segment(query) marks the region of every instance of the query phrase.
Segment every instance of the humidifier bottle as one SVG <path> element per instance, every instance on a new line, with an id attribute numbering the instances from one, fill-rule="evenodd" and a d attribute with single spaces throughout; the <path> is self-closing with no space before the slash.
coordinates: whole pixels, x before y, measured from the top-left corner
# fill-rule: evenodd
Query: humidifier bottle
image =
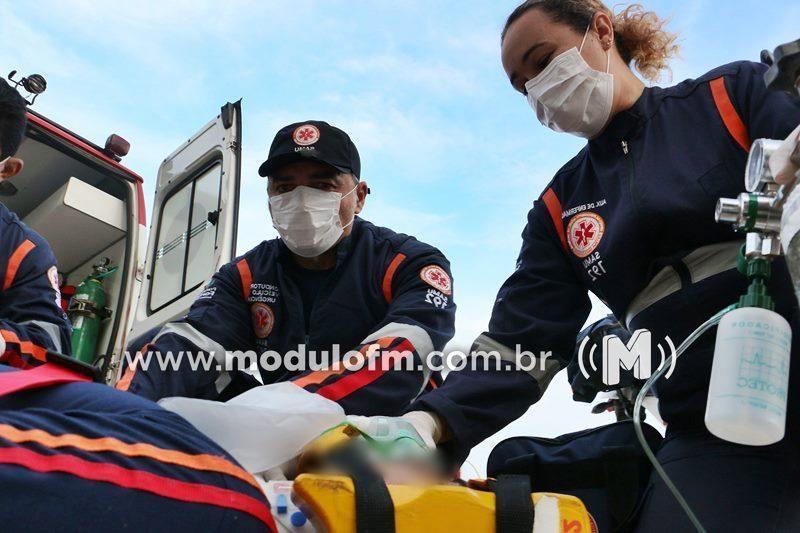
<path id="1" fill-rule="evenodd" d="M 739 307 L 723 316 L 718 326 L 705 417 L 706 428 L 715 436 L 734 443 L 757 446 L 773 444 L 781 440 L 785 432 L 792 330 L 787 320 L 773 310 L 774 305 L 766 289 L 765 281 L 769 276 L 769 263 L 761 259 L 748 264 L 748 272 L 751 282 L 747 294 L 740 298 Z"/>

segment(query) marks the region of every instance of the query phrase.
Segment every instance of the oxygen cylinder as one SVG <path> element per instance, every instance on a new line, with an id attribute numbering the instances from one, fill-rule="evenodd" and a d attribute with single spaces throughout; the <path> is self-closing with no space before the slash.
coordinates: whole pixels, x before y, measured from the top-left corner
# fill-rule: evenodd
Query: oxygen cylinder
<path id="1" fill-rule="evenodd" d="M 722 439 L 739 444 L 758 446 L 773 444 L 781 440 L 785 433 L 791 340 L 791 329 L 788 321 L 772 310 L 758 307 L 742 307 L 726 314 L 719 323 L 714 354 L 705 418 L 706 427 L 714 435 Z"/>
<path id="2" fill-rule="evenodd" d="M 92 273 L 76 288 L 75 293 L 70 302 L 68 314 L 73 328 L 71 339 L 73 357 L 85 363 L 93 364 L 96 353 L 96 347 L 102 321 L 111 314 L 106 308 L 107 296 L 102 284 L 104 278 L 116 271 L 117 267 L 109 268 L 107 259 L 93 267 Z"/>

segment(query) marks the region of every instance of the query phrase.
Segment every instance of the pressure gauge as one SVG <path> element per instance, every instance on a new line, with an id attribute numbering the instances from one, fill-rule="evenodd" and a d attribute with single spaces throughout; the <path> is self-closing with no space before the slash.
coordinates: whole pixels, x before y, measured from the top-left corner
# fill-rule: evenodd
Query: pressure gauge
<path id="1" fill-rule="evenodd" d="M 745 187 L 748 192 L 762 192 L 764 184 L 774 183 L 774 179 L 768 167 L 769 158 L 780 145 L 781 141 L 769 139 L 758 139 L 752 144 L 746 166 L 745 177 Z"/>

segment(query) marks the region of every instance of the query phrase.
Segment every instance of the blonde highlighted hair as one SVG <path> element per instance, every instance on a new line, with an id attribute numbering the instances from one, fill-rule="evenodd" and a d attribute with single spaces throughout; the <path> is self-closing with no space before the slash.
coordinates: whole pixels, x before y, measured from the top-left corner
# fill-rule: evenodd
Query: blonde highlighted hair
<path id="1" fill-rule="evenodd" d="M 509 27 L 526 12 L 533 9 L 540 9 L 554 21 L 566 24 L 579 33 L 584 32 L 597 12 L 604 12 L 611 18 L 615 35 L 615 45 L 621 57 L 628 65 L 632 65 L 645 78 L 652 81 L 658 80 L 662 71 L 669 71 L 669 59 L 677 54 L 679 48 L 676 43 L 677 35 L 668 31 L 664 27 L 667 21 L 651 11 L 646 11 L 641 4 L 628 5 L 616 14 L 600 0 L 526 0 L 515 9 L 508 18 L 502 33 L 503 40 Z"/>

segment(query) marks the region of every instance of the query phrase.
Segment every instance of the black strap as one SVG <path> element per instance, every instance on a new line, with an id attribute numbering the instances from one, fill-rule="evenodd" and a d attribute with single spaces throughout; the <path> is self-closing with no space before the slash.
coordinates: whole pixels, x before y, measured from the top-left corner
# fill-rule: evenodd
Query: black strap
<path id="1" fill-rule="evenodd" d="M 533 532 L 534 516 L 534 507 L 531 495 L 530 477 L 524 475 L 500 475 L 497 480 L 495 488 L 495 495 L 496 501 L 495 510 L 496 533 L 529 533 Z"/>
<path id="2" fill-rule="evenodd" d="M 387 487 L 382 477 L 365 461 L 357 447 L 353 446 L 344 446 L 332 454 L 329 459 L 337 467 L 349 476 L 353 480 L 354 489 L 357 533 L 395 533 L 394 505 Z"/>
<path id="3" fill-rule="evenodd" d="M 535 480 L 530 487 L 532 491 L 572 493 L 577 490 L 603 488 L 606 492 L 607 509 L 615 528 L 619 528 L 630 521 L 635 510 L 644 485 L 642 478 L 647 479 L 649 472 L 649 462 L 643 461 L 638 450 L 631 446 L 608 446 L 603 448 L 600 457 L 564 463 L 549 463 L 543 466 L 537 454 L 529 454 L 506 461 L 502 471 L 527 472 L 529 477 Z"/>
<path id="4" fill-rule="evenodd" d="M 642 486 L 640 482 L 640 465 L 638 455 L 631 447 L 604 447 L 604 463 L 606 471 L 607 500 L 611 517 L 616 531 L 628 525 L 637 507 Z"/>

